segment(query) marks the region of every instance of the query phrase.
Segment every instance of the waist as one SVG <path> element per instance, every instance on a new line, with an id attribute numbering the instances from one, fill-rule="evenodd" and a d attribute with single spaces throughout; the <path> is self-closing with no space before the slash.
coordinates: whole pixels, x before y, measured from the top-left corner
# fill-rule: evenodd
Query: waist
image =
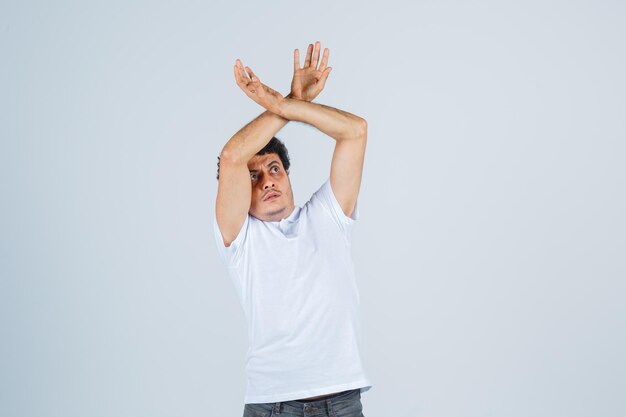
<path id="1" fill-rule="evenodd" d="M 313 400 L 329 399 L 343 394 L 353 390 L 347 390 L 345 391 L 344 391 L 318 396 L 301 399 L 295 400 L 292 401 L 300 402 L 304 403 Z"/>

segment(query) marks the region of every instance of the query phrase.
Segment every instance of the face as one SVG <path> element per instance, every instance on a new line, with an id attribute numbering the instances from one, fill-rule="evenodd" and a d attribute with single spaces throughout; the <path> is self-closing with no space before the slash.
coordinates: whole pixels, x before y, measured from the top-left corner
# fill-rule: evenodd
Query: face
<path id="1" fill-rule="evenodd" d="M 275 152 L 263 155 L 255 155 L 248 163 L 252 188 L 251 201 L 249 214 L 263 221 L 279 221 L 289 216 L 295 208 L 292 190 L 290 180 L 288 174 L 284 169 L 281 161 L 279 157 Z"/>

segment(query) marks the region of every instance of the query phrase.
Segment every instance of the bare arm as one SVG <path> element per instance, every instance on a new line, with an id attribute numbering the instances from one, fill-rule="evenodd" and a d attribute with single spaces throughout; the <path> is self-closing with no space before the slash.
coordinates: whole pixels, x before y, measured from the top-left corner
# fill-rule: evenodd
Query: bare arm
<path id="1" fill-rule="evenodd" d="M 365 135 L 367 124 L 364 119 L 351 113 L 332 107 L 321 104 L 305 102 L 286 97 L 280 101 L 278 105 L 270 109 L 278 115 L 287 120 L 293 120 L 308 123 L 338 141 L 357 138 Z"/>
<path id="2" fill-rule="evenodd" d="M 220 156 L 220 170 L 216 203 L 216 218 L 225 246 L 229 246 L 239 233 L 243 225 L 249 210 L 251 201 L 251 183 L 247 163 L 252 156 L 266 145 L 269 141 L 288 121 L 281 117 L 266 111 L 238 131 L 225 145 Z"/>
<path id="3" fill-rule="evenodd" d="M 327 67 L 329 51 L 326 47 L 318 69 L 321 45 L 317 41 L 315 45 L 309 44 L 303 68 L 300 67 L 299 49 L 294 49 L 294 73 L 292 81 L 290 94 L 284 98 L 297 102 L 308 103 L 318 96 L 323 88 L 332 68 Z M 271 138 L 287 123 L 288 119 L 268 110 L 243 128 L 227 142 L 224 148 L 224 156 L 247 162 L 251 158 L 268 143 Z M 238 85 L 246 95 L 258 103 L 274 99 L 278 97 L 283 98 L 281 94 L 261 83 L 249 67 L 244 68 L 242 62 L 237 58 L 234 70 L 235 78 Z"/>
<path id="4" fill-rule="evenodd" d="M 224 146 L 221 155 L 220 160 L 240 161 L 246 164 L 260 150 L 268 143 L 273 136 L 288 123 L 288 120 L 269 111 L 265 111 L 238 131 Z"/>
<path id="5" fill-rule="evenodd" d="M 312 125 L 336 140 L 331 166 L 330 179 L 331 187 L 336 198 L 346 216 L 352 216 L 357 200 L 360 188 L 367 138 L 367 123 L 365 119 L 332 107 L 319 104 L 298 101 L 285 97 L 276 108 L 277 113 L 286 119 L 291 120 L 301 121 Z"/>
<path id="6" fill-rule="evenodd" d="M 266 109 L 286 119 L 304 122 L 312 125 L 336 140 L 335 148 L 332 161 L 330 179 L 332 189 L 335 196 L 346 216 L 352 216 L 360 188 L 367 136 L 367 123 L 365 119 L 345 111 L 328 106 L 293 99 L 282 95 L 264 84 L 254 75 L 251 82 L 244 91 L 252 99 Z"/>
<path id="7" fill-rule="evenodd" d="M 224 244 L 227 248 L 237 236 L 243 225 L 250 207 L 251 197 L 251 183 L 247 163 L 258 151 L 262 149 L 281 128 L 289 121 L 267 110 L 238 131 L 223 147 L 220 157 L 220 170 L 216 203 L 216 218 Z M 242 63 L 238 59 L 234 67 L 235 77 L 239 83 L 244 79 L 245 75 Z"/>
<path id="8" fill-rule="evenodd" d="M 228 247 L 240 232 L 250 208 L 252 188 L 247 163 L 258 151 L 262 149 L 281 128 L 285 126 L 288 120 L 270 111 L 266 111 L 260 115 L 237 132 L 224 146 L 220 156 L 220 171 L 218 189 L 216 201 L 216 218 L 225 246 Z M 325 51 L 321 64 L 320 69 L 317 68 L 320 46 L 318 41 L 315 46 L 309 45 L 303 69 L 299 64 L 299 50 L 294 50 L 294 76 L 292 82 L 291 91 L 287 98 L 306 100 L 311 101 L 322 91 L 330 70 L 324 71 L 328 58 L 328 50 Z M 238 85 L 249 97 L 261 95 L 270 90 L 274 93 L 279 94 L 268 88 L 260 88 L 259 84 L 254 82 L 255 76 L 249 67 L 244 68 L 240 60 L 237 60 L 234 69 L 235 78 Z"/>

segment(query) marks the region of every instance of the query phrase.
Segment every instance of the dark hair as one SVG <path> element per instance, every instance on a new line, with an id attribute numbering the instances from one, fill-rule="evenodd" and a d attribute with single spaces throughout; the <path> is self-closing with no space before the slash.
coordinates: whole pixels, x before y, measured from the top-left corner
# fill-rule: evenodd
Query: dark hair
<path id="1" fill-rule="evenodd" d="M 277 153 L 286 172 L 288 171 L 290 166 L 290 161 L 288 151 L 283 142 L 281 142 L 277 137 L 273 137 L 256 155 L 264 155 L 270 153 Z M 217 175 L 216 177 L 219 181 L 219 174 L 220 158 L 218 155 L 217 170 Z"/>

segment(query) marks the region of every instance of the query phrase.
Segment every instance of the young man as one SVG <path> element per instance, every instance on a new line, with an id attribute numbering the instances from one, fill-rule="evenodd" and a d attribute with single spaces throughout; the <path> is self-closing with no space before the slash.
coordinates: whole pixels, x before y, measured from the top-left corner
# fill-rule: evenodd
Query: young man
<path id="1" fill-rule="evenodd" d="M 250 69 L 237 60 L 234 69 L 236 82 L 246 95 L 267 110 L 235 134 L 224 146 L 218 161 L 218 189 L 214 225 L 216 244 L 234 284 L 248 324 L 249 347 L 246 358 L 246 388 L 244 416 L 307 415 L 323 412 L 337 417 L 362 417 L 361 393 L 373 387 L 363 369 L 360 351 L 361 340 L 358 290 L 351 257 L 351 231 L 358 216 L 357 203 L 366 146 L 367 124 L 365 120 L 350 113 L 311 102 L 322 90 L 332 68 L 327 67 L 329 50 L 325 49 L 318 69 L 320 42 L 309 45 L 302 69 L 298 50 L 294 50 L 294 73 L 290 94 L 285 97 L 261 82 Z M 287 149 L 274 135 L 290 120 L 308 123 L 336 140 L 329 177 L 303 207 L 295 206 L 289 175 L 289 160 Z"/>

